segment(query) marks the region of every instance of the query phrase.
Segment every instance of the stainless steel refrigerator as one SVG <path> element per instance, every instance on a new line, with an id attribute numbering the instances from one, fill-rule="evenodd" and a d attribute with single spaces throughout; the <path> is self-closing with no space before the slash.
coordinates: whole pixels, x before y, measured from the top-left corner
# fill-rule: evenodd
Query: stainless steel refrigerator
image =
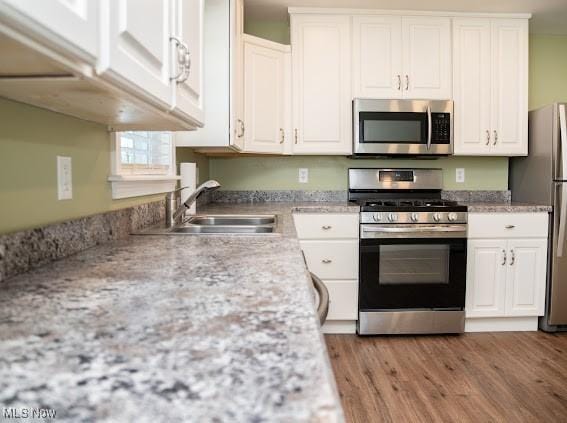
<path id="1" fill-rule="evenodd" d="M 540 319 L 539 327 L 546 331 L 567 330 L 567 153 L 567 124 L 566 119 L 567 103 L 555 103 L 530 112 L 529 117 L 529 156 L 510 159 L 510 187 L 514 201 L 550 204 L 553 208 L 550 220 L 548 268 L 548 277 L 545 316 Z"/>

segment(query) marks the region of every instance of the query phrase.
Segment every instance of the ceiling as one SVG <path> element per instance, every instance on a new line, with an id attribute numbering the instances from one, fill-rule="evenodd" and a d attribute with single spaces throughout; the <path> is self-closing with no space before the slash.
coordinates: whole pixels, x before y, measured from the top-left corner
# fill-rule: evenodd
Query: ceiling
<path id="1" fill-rule="evenodd" d="M 253 21 L 288 21 L 287 7 L 325 7 L 372 9 L 445 11 L 474 12 L 531 12 L 533 16 L 530 22 L 530 32 L 541 34 L 567 34 L 567 0 L 429 0 L 425 1 L 421 0 L 245 0 L 246 19 Z"/>

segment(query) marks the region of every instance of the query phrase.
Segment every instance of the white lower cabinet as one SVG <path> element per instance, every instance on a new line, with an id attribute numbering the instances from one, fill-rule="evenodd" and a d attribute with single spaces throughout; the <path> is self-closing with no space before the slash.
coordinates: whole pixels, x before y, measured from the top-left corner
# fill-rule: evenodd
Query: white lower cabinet
<path id="1" fill-rule="evenodd" d="M 547 213 L 535 213 L 531 214 L 470 214 L 468 250 L 466 304 L 466 331 L 537 330 L 537 318 L 544 314 L 547 267 Z M 490 235 L 496 238 L 489 239 Z"/>
<path id="2" fill-rule="evenodd" d="M 296 229 L 305 258 L 308 269 L 322 280 L 329 292 L 329 310 L 326 323 L 321 327 L 324 333 L 355 333 L 358 313 L 358 230 L 359 224 L 358 213 L 344 214 L 325 213 L 325 214 L 298 213 L 293 215 Z"/>

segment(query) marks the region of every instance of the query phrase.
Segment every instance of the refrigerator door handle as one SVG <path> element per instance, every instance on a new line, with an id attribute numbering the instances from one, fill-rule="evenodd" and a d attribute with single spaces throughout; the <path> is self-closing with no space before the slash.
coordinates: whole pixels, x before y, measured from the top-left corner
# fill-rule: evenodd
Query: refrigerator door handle
<path id="1" fill-rule="evenodd" d="M 563 180 L 567 179 L 567 122 L 566 115 L 565 104 L 559 104 L 559 118 L 560 128 L 561 150 L 562 168 L 561 166 L 562 174 L 562 178 Z"/>
<path id="2" fill-rule="evenodd" d="M 567 183 L 563 182 L 565 183 L 560 183 L 560 187 L 561 203 L 559 213 L 558 243 L 557 248 L 557 257 L 563 257 L 565 240 L 566 240 L 567 208 Z"/>

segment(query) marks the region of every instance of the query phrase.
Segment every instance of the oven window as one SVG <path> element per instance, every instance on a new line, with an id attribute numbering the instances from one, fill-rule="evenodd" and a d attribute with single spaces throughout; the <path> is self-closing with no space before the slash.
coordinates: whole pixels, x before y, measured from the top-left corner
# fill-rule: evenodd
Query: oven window
<path id="1" fill-rule="evenodd" d="M 437 245 L 433 244 L 419 245 L 408 245 L 383 245 L 380 247 L 379 266 L 379 284 L 388 285 L 445 284 L 449 284 L 449 269 L 450 245 Z"/>
<path id="2" fill-rule="evenodd" d="M 360 140 L 364 143 L 394 143 L 421 144 L 426 143 L 427 118 L 425 113 L 405 112 L 361 112 L 359 116 L 360 122 Z"/>

